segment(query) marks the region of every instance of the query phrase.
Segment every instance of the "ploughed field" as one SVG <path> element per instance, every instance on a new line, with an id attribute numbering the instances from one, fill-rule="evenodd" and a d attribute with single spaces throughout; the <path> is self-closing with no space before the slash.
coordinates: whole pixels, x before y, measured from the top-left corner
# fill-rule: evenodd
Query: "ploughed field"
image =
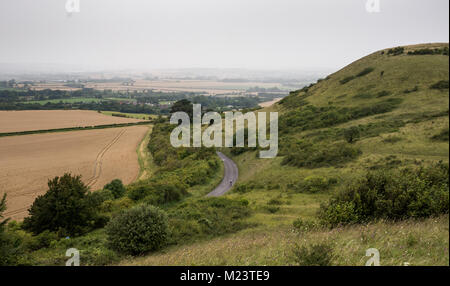
<path id="1" fill-rule="evenodd" d="M 7 209 L 4 216 L 19 220 L 28 215 L 28 209 L 38 195 L 46 193 L 48 180 L 68 172 L 82 176 L 82 180 L 93 190 L 100 189 L 107 183 L 114 179 L 121 179 L 125 185 L 136 179 L 139 173 L 138 159 L 136 150 L 148 130 L 148 126 L 134 126 L 130 127 L 51 133 L 4 137 L 0 137 L 0 196 L 7 192 Z M 48 112 L 27 111 L 27 117 L 21 123 L 8 121 L 11 125 L 6 127 L 0 126 L 1 132 L 10 131 L 67 127 L 75 126 L 81 122 L 85 122 L 91 125 L 122 123 L 124 118 L 109 117 L 105 115 L 80 111 L 56 111 L 56 118 L 61 118 L 62 123 L 55 119 L 54 124 L 50 121 L 44 120 L 47 125 L 40 126 L 29 119 L 34 117 L 38 120 Z M 68 115 L 59 117 L 59 112 L 63 112 Z M 88 119 L 79 115 L 87 113 Z M 0 112 L 0 118 L 5 115 Z M 23 122 L 30 122 L 28 126 Z M 107 118 L 112 118 L 109 122 Z M 11 126 L 16 126 L 14 130 Z"/>
<path id="2" fill-rule="evenodd" d="M 106 115 L 95 111 L 73 110 L 31 110 L 29 111 L 0 111 L 0 133 L 54 129 L 74 127 L 83 127 L 97 125 L 102 125 L 126 123 L 138 122 L 143 120 L 133 118 L 115 117 Z"/>

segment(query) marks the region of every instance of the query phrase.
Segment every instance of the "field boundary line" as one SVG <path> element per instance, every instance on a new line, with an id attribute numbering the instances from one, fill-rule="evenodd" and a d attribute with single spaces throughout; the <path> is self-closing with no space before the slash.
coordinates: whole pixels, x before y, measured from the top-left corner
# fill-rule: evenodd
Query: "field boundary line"
<path id="1" fill-rule="evenodd" d="M 23 135 L 42 134 L 47 133 L 68 132 L 73 131 L 94 130 L 98 129 L 119 128 L 124 127 L 144 125 L 153 124 L 153 121 L 145 121 L 143 122 L 124 123 L 114 124 L 102 125 L 98 125 L 79 127 L 78 127 L 59 128 L 55 129 L 35 130 L 27 131 L 0 133 L 0 137 L 19 136 Z"/>

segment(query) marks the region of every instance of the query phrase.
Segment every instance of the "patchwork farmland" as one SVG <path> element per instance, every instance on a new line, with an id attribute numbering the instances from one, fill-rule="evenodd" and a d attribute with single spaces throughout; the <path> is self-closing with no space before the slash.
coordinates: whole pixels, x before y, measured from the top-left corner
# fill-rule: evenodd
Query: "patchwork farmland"
<path id="1" fill-rule="evenodd" d="M 148 126 L 132 126 L 128 127 L 38 134 L 18 136 L 0 137 L 0 196 L 7 192 L 8 200 L 8 209 L 4 216 L 21 221 L 28 214 L 27 210 L 31 205 L 36 197 L 46 192 L 48 180 L 67 172 L 82 176 L 82 180 L 93 190 L 101 189 L 104 185 L 114 179 L 120 179 L 126 184 L 130 183 L 136 179 L 139 173 L 139 165 L 136 150 L 148 130 Z M 11 132 L 69 127 L 134 122 L 140 120 L 108 116 L 90 111 L 26 111 L 22 112 L 0 112 L 1 121 L 0 132 Z"/>

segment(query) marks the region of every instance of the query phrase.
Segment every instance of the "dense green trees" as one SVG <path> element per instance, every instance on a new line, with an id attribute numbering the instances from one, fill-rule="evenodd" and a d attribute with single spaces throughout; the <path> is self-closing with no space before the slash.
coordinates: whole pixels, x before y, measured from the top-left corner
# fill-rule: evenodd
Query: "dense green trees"
<path id="1" fill-rule="evenodd" d="M 48 182 L 49 189 L 45 194 L 38 197 L 29 209 L 29 216 L 24 219 L 23 228 L 37 234 L 47 230 L 57 232 L 62 236 L 67 235 L 79 235 L 87 231 L 96 225 L 101 220 L 96 214 L 94 206 L 88 198 L 88 189 L 81 180 L 81 176 L 73 176 L 67 173 L 60 177 L 56 177 Z"/>
<path id="2" fill-rule="evenodd" d="M 14 240 L 6 231 L 6 225 L 9 219 L 4 219 L 3 213 L 6 209 L 6 192 L 0 201 L 0 266 L 15 265 L 18 259 L 17 255 L 18 251 L 18 248 Z"/>
<path id="3" fill-rule="evenodd" d="M 193 109 L 193 105 L 190 101 L 186 99 L 183 99 L 178 101 L 173 104 L 170 111 L 171 113 L 180 112 L 184 112 L 188 114 L 192 122 Z"/>
<path id="4" fill-rule="evenodd" d="M 111 191 L 112 194 L 115 199 L 117 199 L 121 197 L 125 194 L 126 189 L 121 180 L 117 179 L 114 180 L 104 186 L 102 189 Z"/>

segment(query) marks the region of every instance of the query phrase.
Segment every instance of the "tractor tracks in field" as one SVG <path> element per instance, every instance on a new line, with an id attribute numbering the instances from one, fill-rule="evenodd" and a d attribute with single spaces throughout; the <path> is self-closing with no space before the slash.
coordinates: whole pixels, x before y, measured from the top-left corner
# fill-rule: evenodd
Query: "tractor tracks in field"
<path id="1" fill-rule="evenodd" d="M 28 210 L 31 206 L 26 206 L 28 207 L 22 207 L 24 208 L 17 209 L 7 212 L 4 213 L 4 217 L 9 217 L 13 215 L 19 214 Z"/>
<path id="2" fill-rule="evenodd" d="M 126 131 L 126 129 L 123 129 L 115 136 L 113 140 L 103 147 L 101 151 L 98 154 L 95 161 L 94 168 L 93 176 L 88 179 L 88 183 L 86 184 L 88 187 L 92 187 L 98 180 L 101 174 L 102 170 L 103 158 L 106 153 L 121 137 Z"/>
<path id="3" fill-rule="evenodd" d="M 97 155 L 95 160 L 93 174 L 88 180 L 86 184 L 88 187 L 92 187 L 98 180 L 101 175 L 102 171 L 103 157 L 112 146 L 119 141 L 119 140 L 126 131 L 126 129 L 122 129 L 110 142 L 103 147 Z M 36 195 L 34 194 L 40 193 L 41 189 L 33 189 L 15 193 L 7 196 L 12 198 L 16 197 L 25 196 Z M 27 211 L 31 207 L 29 206 L 25 207 L 4 212 L 4 216 L 8 217 L 19 214 Z"/>

